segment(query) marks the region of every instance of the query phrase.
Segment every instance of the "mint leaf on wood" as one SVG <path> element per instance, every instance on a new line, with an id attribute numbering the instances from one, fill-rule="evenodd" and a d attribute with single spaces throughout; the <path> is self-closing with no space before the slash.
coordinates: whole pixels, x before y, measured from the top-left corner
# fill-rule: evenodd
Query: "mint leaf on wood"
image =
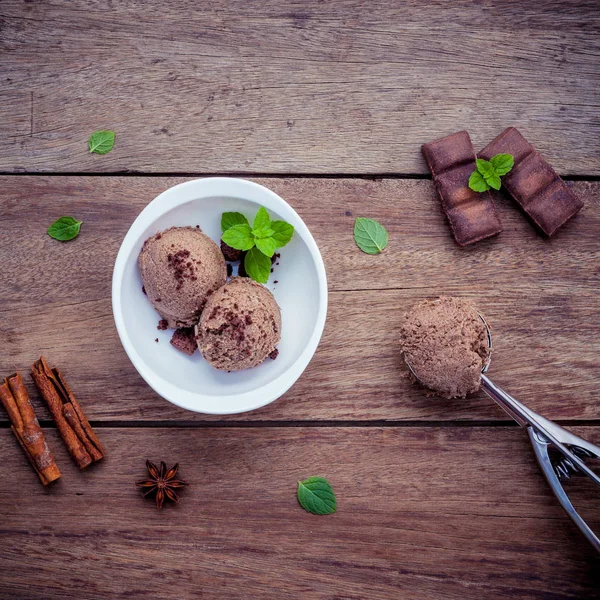
<path id="1" fill-rule="evenodd" d="M 106 154 L 112 150 L 115 142 L 115 132 L 108 130 L 100 130 L 95 132 L 90 136 L 88 144 L 90 153 Z"/>
<path id="2" fill-rule="evenodd" d="M 267 211 L 264 207 L 261 207 L 257 213 L 254 220 L 252 227 L 253 230 L 260 230 L 265 229 L 270 227 L 271 220 Z"/>
<path id="3" fill-rule="evenodd" d="M 231 227 L 224 232 L 221 239 L 229 246 L 235 249 L 244 251 L 249 250 L 254 247 L 255 241 L 254 236 L 248 224 L 239 224 Z"/>
<path id="4" fill-rule="evenodd" d="M 354 235 L 355 242 L 362 251 L 368 254 L 378 254 L 388 245 L 388 233 L 384 227 L 378 222 L 372 219 L 359 217 L 355 220 Z"/>
<path id="5" fill-rule="evenodd" d="M 270 258 L 272 257 L 275 252 L 276 248 L 277 248 L 275 240 L 271 236 L 266 238 L 259 238 L 255 240 L 256 247 L 265 255 Z"/>
<path id="6" fill-rule="evenodd" d="M 294 227 L 290 224 L 284 221 L 279 220 L 271 222 L 271 229 L 275 232 L 272 234 L 272 238 L 276 243 L 276 247 L 279 248 L 287 245 L 292 238 L 294 233 Z"/>
<path id="7" fill-rule="evenodd" d="M 300 504 L 306 511 L 318 515 L 327 515 L 336 512 L 337 506 L 336 498 L 332 488 L 328 481 L 324 478 L 320 477 L 310 477 L 298 483 L 297 497 Z"/>
<path id="8" fill-rule="evenodd" d="M 61 241 L 68 241 L 74 239 L 79 233 L 82 221 L 78 221 L 72 217 L 68 216 L 64 216 L 56 220 L 49 228 L 47 232 L 52 238 Z"/>
<path id="9" fill-rule="evenodd" d="M 221 228 L 223 233 L 235 225 L 244 224 L 249 225 L 247 218 L 242 214 L 238 212 L 223 212 L 221 219 Z"/>
<path id="10" fill-rule="evenodd" d="M 510 154 L 498 154 L 490 159 L 490 163 L 491 163 L 495 170 L 497 175 L 500 177 L 506 174 L 511 170 L 514 165 L 514 157 Z"/>
<path id="11" fill-rule="evenodd" d="M 483 192 L 489 190 L 490 186 L 483 177 L 479 171 L 475 170 L 470 176 L 468 184 L 470 189 L 477 192 Z"/>
<path id="12" fill-rule="evenodd" d="M 244 260 L 244 267 L 247 275 L 255 281 L 262 284 L 266 284 L 270 275 L 271 263 L 271 259 L 262 252 L 256 247 L 252 247 L 246 254 Z"/>

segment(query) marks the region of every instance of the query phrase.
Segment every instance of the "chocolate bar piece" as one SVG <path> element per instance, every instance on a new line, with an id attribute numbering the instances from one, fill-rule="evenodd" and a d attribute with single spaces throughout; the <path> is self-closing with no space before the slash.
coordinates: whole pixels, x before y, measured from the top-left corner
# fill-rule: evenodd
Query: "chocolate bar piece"
<path id="1" fill-rule="evenodd" d="M 468 182 L 470 176 L 476 168 L 474 148 L 467 132 L 461 131 L 423 145 L 422 151 L 431 172 L 436 189 L 456 241 L 459 246 L 465 246 L 502 232 L 502 226 L 490 193 L 488 192 L 479 193 L 469 189 Z"/>
<path id="2" fill-rule="evenodd" d="M 514 156 L 514 165 L 512 170 L 502 178 L 502 184 L 537 226 L 549 237 L 582 208 L 583 203 L 568 187 L 547 162 L 527 141 L 515 127 L 508 127 L 482 150 L 478 157 L 488 160 L 499 153 L 507 153 Z"/>

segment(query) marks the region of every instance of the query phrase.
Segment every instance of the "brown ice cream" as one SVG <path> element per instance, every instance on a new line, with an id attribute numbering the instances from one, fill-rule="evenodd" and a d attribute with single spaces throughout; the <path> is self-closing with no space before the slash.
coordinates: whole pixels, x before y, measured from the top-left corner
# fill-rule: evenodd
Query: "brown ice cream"
<path id="1" fill-rule="evenodd" d="M 218 246 L 197 228 L 187 227 L 173 227 L 146 240 L 138 259 L 138 264 L 145 292 L 159 314 L 167 321 L 168 327 L 173 328 L 195 326 L 209 295 L 225 283 L 227 274 L 226 263 Z"/>
<path id="2" fill-rule="evenodd" d="M 208 300 L 196 330 L 198 344 L 201 354 L 214 368 L 230 371 L 235 371 L 255 367 L 264 361 L 275 349 L 280 340 L 281 324 L 280 308 L 272 294 L 268 289 L 248 278 L 235 277 L 214 293 Z"/>
<path id="3" fill-rule="evenodd" d="M 426 300 L 416 305 L 405 315 L 401 330 L 401 346 L 406 360 L 421 383 L 441 396 L 448 398 L 463 397 L 479 389 L 481 382 L 481 372 L 489 357 L 490 352 L 485 325 L 481 319 L 477 310 L 469 301 L 451 297 L 441 297 L 436 300 Z"/>

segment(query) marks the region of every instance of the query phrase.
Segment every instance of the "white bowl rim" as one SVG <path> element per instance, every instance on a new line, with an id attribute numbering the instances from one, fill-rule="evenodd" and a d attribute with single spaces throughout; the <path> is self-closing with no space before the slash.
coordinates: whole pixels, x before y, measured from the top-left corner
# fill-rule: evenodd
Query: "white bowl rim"
<path id="1" fill-rule="evenodd" d="M 297 380 L 308 365 L 316 350 L 322 335 L 327 313 L 328 291 L 325 267 L 318 247 L 308 228 L 293 208 L 276 193 L 257 183 L 245 179 L 226 177 L 207 177 L 180 183 L 162 192 L 143 209 L 129 229 L 119 249 L 113 270 L 112 287 L 112 306 L 114 319 L 119 336 L 126 353 L 139 374 L 154 391 L 173 404 L 191 411 L 218 415 L 235 414 L 255 410 L 267 405 L 282 396 Z M 216 196 L 224 196 L 246 200 L 275 211 L 284 219 L 294 225 L 295 231 L 306 245 L 314 262 L 318 279 L 319 305 L 315 327 L 305 347 L 292 365 L 275 379 L 257 389 L 239 394 L 212 396 L 181 389 L 155 374 L 137 352 L 127 332 L 121 306 L 121 285 L 127 261 L 148 226 L 168 211 L 193 200 Z M 234 407 L 223 411 L 198 408 L 199 397 Z"/>

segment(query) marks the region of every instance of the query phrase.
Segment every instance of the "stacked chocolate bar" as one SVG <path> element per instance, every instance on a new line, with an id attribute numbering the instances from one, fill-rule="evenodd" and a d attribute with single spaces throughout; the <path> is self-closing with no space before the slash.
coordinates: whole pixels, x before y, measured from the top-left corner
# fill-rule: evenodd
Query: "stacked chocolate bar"
<path id="1" fill-rule="evenodd" d="M 467 131 L 461 131 L 422 146 L 422 151 L 430 169 L 436 189 L 458 245 L 464 246 L 500 233 L 502 229 L 490 192 L 475 192 L 468 187 L 468 180 L 476 167 L 474 150 Z M 511 171 L 502 178 L 502 184 L 532 220 L 549 237 L 582 208 L 583 202 L 573 193 L 539 153 L 529 144 L 516 128 L 510 126 L 484 148 L 479 157 L 488 160 L 500 153 L 511 154 L 514 158 L 514 165 Z"/>
<path id="2" fill-rule="evenodd" d="M 503 177 L 502 184 L 532 220 L 546 235 L 551 236 L 583 207 L 583 203 L 568 187 L 547 162 L 527 141 L 515 127 L 508 127 L 482 150 L 478 157 L 488 160 L 499 153 L 508 153 L 514 156 L 514 165 L 511 171 Z"/>
<path id="3" fill-rule="evenodd" d="M 502 226 L 490 193 L 486 192 L 480 193 L 471 190 L 468 185 L 469 177 L 476 167 L 476 158 L 474 148 L 467 132 L 461 131 L 422 146 L 422 151 L 432 174 L 434 183 L 451 227 L 456 242 L 462 247 L 502 232 Z"/>

